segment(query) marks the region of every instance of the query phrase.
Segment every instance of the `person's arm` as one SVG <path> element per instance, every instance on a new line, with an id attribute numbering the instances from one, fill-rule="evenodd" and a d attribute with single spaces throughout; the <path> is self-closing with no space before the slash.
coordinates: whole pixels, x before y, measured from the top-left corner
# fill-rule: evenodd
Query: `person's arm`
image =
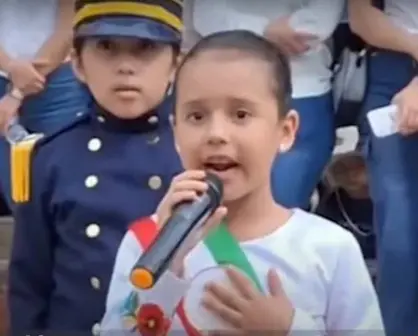
<path id="1" fill-rule="evenodd" d="M 32 171 L 31 200 L 23 204 L 17 204 L 14 216 L 15 220 L 13 241 L 9 267 L 9 272 L 7 301 L 10 320 L 10 335 L 40 334 L 45 330 L 48 313 L 50 296 L 53 285 L 52 271 L 53 267 L 53 249 L 55 240 L 52 224 L 48 212 L 49 202 L 49 193 L 46 187 L 49 183 L 48 169 L 45 168 L 45 158 L 39 150 L 35 155 Z"/>
<path id="2" fill-rule="evenodd" d="M 264 32 L 264 36 L 268 38 L 273 43 L 278 45 L 289 57 L 298 56 L 306 52 L 315 47 L 319 43 L 327 40 L 333 33 L 342 16 L 344 8 L 344 0 L 311 0 L 302 5 L 290 15 L 277 19 L 271 20 L 265 28 Z"/>
<path id="3" fill-rule="evenodd" d="M 344 10 L 344 0 L 310 0 L 307 4 L 300 7 L 300 8 L 290 15 L 289 22 L 292 28 L 299 32 L 299 31 L 309 33 L 315 35 L 321 41 L 327 40 L 333 33 L 336 27 L 341 20 Z"/>
<path id="4" fill-rule="evenodd" d="M 75 0 L 59 0 L 58 3 L 56 27 L 54 32 L 41 47 L 37 53 L 33 62 L 36 68 L 45 76 L 53 71 L 67 58 L 70 52 L 72 41 L 72 27 L 74 15 L 74 6 Z"/>
<path id="5" fill-rule="evenodd" d="M 371 0 L 349 0 L 348 6 L 349 18 L 349 24 L 352 31 L 359 36 L 370 45 L 376 47 L 410 54 L 414 58 L 418 59 L 418 38 L 414 36 L 405 29 L 394 24 L 388 16 L 381 10 L 373 6 Z"/>
<path id="6" fill-rule="evenodd" d="M 158 304 L 170 320 L 178 304 L 186 291 L 188 287 L 188 282 L 177 277 L 170 271 L 166 271 L 152 289 L 144 291 L 135 290 L 130 280 L 130 275 L 132 268 L 142 253 L 142 249 L 133 233 L 128 231 L 122 241 L 118 251 L 107 297 L 106 307 L 106 311 L 101 323 L 101 335 L 136 335 L 138 334 L 126 325 L 130 313 L 134 313 L 141 306 L 148 303 Z M 136 297 L 138 295 L 138 302 Z"/>
<path id="7" fill-rule="evenodd" d="M 375 332 L 379 335 L 383 334 L 384 329 L 379 305 L 374 287 L 360 248 L 358 243 L 352 234 L 346 236 L 338 253 L 337 260 L 337 264 L 334 270 L 330 285 L 326 319 L 326 327 L 328 335 L 338 335 L 342 333 L 346 334 L 355 335 L 362 333 Z"/>

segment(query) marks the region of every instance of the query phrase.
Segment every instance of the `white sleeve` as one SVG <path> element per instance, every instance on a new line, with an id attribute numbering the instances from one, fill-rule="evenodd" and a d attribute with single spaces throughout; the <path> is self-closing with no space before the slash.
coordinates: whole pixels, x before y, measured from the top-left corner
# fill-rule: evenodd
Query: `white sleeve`
<path id="1" fill-rule="evenodd" d="M 326 316 L 326 327 L 328 335 L 352 334 L 357 336 L 360 332 L 366 334 L 372 332 L 377 335 L 384 335 L 384 329 L 380 309 L 375 290 L 361 251 L 359 245 L 353 235 L 349 233 L 339 253 L 337 266 L 333 276 Z"/>
<path id="2" fill-rule="evenodd" d="M 345 0 L 310 0 L 308 3 L 290 15 L 290 26 L 297 31 L 305 32 L 315 34 L 322 41 L 327 40 L 333 33 L 343 16 L 345 3 Z"/>
<path id="3" fill-rule="evenodd" d="M 144 291 L 140 291 L 134 288 L 130 281 L 130 275 L 132 268 L 143 251 L 134 235 L 128 231 L 122 241 L 118 251 L 107 297 L 106 307 L 106 311 L 100 326 L 100 335 L 107 336 L 113 335 L 124 336 L 138 335 L 136 331 L 128 330 L 124 323 L 123 310 L 127 301 L 132 297 L 132 293 L 137 293 L 139 298 L 139 305 L 146 303 L 154 303 L 160 306 L 170 319 L 173 316 L 175 309 L 186 291 L 188 287 L 188 282 L 178 278 L 172 273 L 168 271 L 161 277 L 152 289 Z"/>

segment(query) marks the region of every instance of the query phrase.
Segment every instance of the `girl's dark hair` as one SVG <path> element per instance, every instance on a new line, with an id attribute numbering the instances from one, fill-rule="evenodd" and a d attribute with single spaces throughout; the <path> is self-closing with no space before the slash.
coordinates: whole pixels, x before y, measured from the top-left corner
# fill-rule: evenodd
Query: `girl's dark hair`
<path id="1" fill-rule="evenodd" d="M 215 33 L 202 38 L 183 58 L 178 68 L 174 84 L 177 86 L 178 79 L 184 66 L 191 60 L 197 57 L 207 51 L 218 50 L 235 50 L 252 55 L 261 59 L 268 63 L 271 67 L 271 74 L 274 85 L 274 92 L 276 96 L 279 109 L 281 116 L 285 116 L 290 109 L 290 104 L 292 92 L 291 77 L 290 68 L 288 60 L 284 53 L 276 46 L 266 39 L 254 33 L 244 30 L 234 30 Z"/>

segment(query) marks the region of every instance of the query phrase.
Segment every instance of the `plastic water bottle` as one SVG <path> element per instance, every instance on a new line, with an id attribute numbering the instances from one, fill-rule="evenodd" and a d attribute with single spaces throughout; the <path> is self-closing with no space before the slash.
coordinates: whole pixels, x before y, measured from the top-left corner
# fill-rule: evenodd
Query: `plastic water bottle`
<path id="1" fill-rule="evenodd" d="M 19 123 L 17 118 L 16 118 L 11 121 L 5 134 L 5 137 L 10 144 L 15 144 L 20 142 L 29 136 L 31 134 Z"/>

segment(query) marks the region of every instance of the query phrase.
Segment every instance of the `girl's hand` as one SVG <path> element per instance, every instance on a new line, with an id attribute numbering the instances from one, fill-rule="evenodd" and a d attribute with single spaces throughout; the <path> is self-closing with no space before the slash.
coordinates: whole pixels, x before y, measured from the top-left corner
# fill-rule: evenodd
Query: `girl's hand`
<path id="1" fill-rule="evenodd" d="M 200 197 L 199 196 L 207 191 L 209 185 L 205 182 L 206 174 L 204 171 L 190 170 L 191 171 L 186 171 L 178 175 L 173 179 L 169 189 L 159 205 L 156 212 L 158 224 L 162 226 L 164 225 L 172 214 L 175 207 L 185 202 L 192 202 Z M 187 247 L 179 252 L 173 264 L 172 269 L 175 273 L 180 274 L 182 273 L 183 263 L 183 259 L 198 242 L 205 237 L 208 232 L 222 221 L 227 212 L 226 207 L 220 206 L 207 221 L 203 226 L 201 231 L 198 236 L 194 237 Z"/>
<path id="2" fill-rule="evenodd" d="M 249 279 L 239 271 L 231 267 L 226 270 L 233 287 L 234 288 L 227 288 L 221 284 L 213 283 L 208 285 L 206 294 L 203 300 L 203 305 L 209 310 L 221 319 L 231 325 L 236 331 L 231 334 L 246 335 L 288 335 L 292 325 L 294 313 L 294 309 L 291 303 L 283 289 L 279 276 L 275 270 L 269 270 L 268 277 L 269 295 L 265 295 L 259 291 Z"/>

